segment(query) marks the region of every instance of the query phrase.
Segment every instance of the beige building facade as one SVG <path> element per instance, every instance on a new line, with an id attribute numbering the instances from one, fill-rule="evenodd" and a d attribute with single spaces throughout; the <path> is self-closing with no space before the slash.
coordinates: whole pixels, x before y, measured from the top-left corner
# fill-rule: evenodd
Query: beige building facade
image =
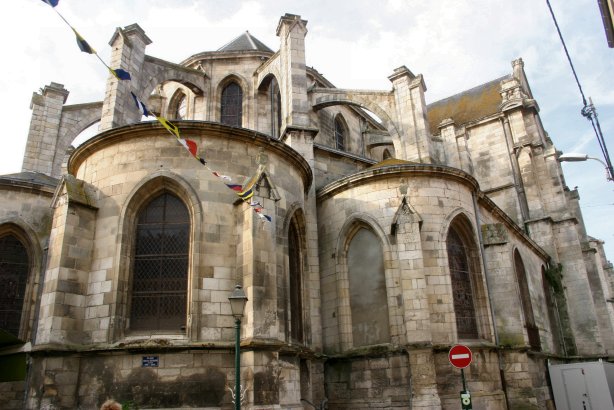
<path id="1" fill-rule="evenodd" d="M 52 82 L 31 98 L 32 119 L 21 173 L 0 176 L 0 290 L 1 368 L 16 368 L 0 380 L 0 401 L 6 409 L 96 409 L 109 397 L 136 408 L 232 409 L 235 324 L 227 298 L 238 283 L 249 297 L 241 326 L 241 381 L 245 392 L 244 409 L 305 409 L 309 408 L 352 409 L 459 409 L 460 372 L 447 361 L 450 347 L 460 343 L 473 349 L 473 363 L 464 370 L 475 409 L 533 409 L 554 407 L 546 364 L 614 357 L 613 271 L 599 240 L 586 235 L 576 191 L 567 188 L 554 144 L 544 129 L 520 58 L 512 62 L 510 74 L 427 106 L 425 79 L 402 66 L 391 72 L 391 90 L 340 90 L 305 62 L 306 20 L 287 13 L 278 22 L 279 50 L 274 52 L 247 32 L 216 51 L 198 53 L 177 64 L 145 54 L 151 40 L 136 23 L 114 32 L 110 65 L 131 72 L 131 82 L 108 78 L 104 101 L 67 106 L 68 89 Z M 176 124 L 182 137 L 196 143 L 206 166 L 193 158 L 159 122 L 142 117 L 130 94 L 135 92 L 151 112 Z M 243 201 L 215 171 L 243 183 L 260 169 L 251 200 Z M 99 133 L 75 149 L 70 145 L 82 131 L 99 121 Z M 257 201 L 271 220 L 263 221 L 251 206 Z"/>

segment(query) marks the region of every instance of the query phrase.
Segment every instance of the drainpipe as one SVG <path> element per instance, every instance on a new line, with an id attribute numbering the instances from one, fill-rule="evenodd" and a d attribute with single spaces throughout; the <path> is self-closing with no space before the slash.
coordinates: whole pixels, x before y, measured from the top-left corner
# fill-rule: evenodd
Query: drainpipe
<path id="1" fill-rule="evenodd" d="M 508 117 L 504 116 L 501 121 L 503 128 L 511 165 L 514 183 L 519 200 L 519 204 L 521 213 L 522 223 L 525 233 L 529 234 L 526 222 L 529 218 L 529 212 L 527 200 L 522 177 L 520 171 L 518 160 L 514 146 L 511 129 Z"/>
<path id="2" fill-rule="evenodd" d="M 507 387 L 507 383 L 505 378 L 504 363 L 499 343 L 499 338 L 496 321 L 495 308 L 491 295 L 491 290 L 488 273 L 487 272 L 486 256 L 480 220 L 475 190 L 472 194 L 473 205 L 477 231 L 479 240 L 480 250 L 482 256 L 481 260 L 485 279 L 490 309 L 497 354 L 499 370 L 501 380 L 501 384 L 508 410 L 511 409 L 508 396 Z"/>

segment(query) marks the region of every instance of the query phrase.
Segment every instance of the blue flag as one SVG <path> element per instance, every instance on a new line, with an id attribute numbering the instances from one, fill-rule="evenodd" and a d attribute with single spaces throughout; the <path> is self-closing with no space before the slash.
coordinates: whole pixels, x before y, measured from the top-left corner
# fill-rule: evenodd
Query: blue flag
<path id="1" fill-rule="evenodd" d="M 131 80 L 131 78 L 130 74 L 126 71 L 122 69 L 111 69 L 109 68 L 110 71 L 113 76 L 120 80 Z"/>
<path id="2" fill-rule="evenodd" d="M 79 47 L 81 51 L 90 54 L 94 54 L 95 52 L 93 48 L 88 44 L 86 40 L 77 33 L 76 36 L 76 40 Z"/>
<path id="3" fill-rule="evenodd" d="M 60 0 L 41 0 L 44 2 L 53 7 L 56 7 L 58 5 L 59 1 Z"/>
<path id="4" fill-rule="evenodd" d="M 131 93 L 131 94 L 136 105 L 141 114 L 148 117 L 152 115 L 148 110 L 144 103 L 132 92 Z"/>

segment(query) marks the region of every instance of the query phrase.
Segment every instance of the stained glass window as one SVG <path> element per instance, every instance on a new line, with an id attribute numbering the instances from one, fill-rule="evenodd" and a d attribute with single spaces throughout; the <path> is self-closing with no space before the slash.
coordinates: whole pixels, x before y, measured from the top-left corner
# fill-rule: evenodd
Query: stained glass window
<path id="1" fill-rule="evenodd" d="M 186 320 L 186 308 L 190 222 L 187 208 L 178 198 L 168 193 L 164 193 L 151 201 L 139 214 L 137 224 L 133 275 L 130 329 L 135 330 L 166 331 L 184 331 Z"/>
<path id="2" fill-rule="evenodd" d="M 447 249 L 453 296 L 453 301 L 456 318 L 457 330 L 459 339 L 478 339 L 478 332 L 476 313 L 474 303 L 474 295 L 472 283 L 472 274 L 468 248 L 457 232 L 454 227 L 451 227 L 447 237 Z"/>
<path id="3" fill-rule="evenodd" d="M 221 99 L 221 123 L 232 126 L 241 127 L 242 125 L 242 91 L 240 86 L 236 83 L 232 82 L 223 89 Z"/>
<path id="4" fill-rule="evenodd" d="M 14 236 L 9 234 L 0 238 L 0 284 L 0 329 L 7 331 L 15 336 L 19 336 L 20 325 L 24 300 L 24 296 L 29 268 L 29 261 L 26 249 L 22 243 Z"/>
<path id="5" fill-rule="evenodd" d="M 302 283 L 301 279 L 302 273 L 302 268 L 299 237 L 294 224 L 290 224 L 288 236 L 289 252 L 289 264 L 290 270 L 289 274 L 290 312 L 290 336 L 293 341 L 303 342 L 303 328 L 302 305 Z"/>

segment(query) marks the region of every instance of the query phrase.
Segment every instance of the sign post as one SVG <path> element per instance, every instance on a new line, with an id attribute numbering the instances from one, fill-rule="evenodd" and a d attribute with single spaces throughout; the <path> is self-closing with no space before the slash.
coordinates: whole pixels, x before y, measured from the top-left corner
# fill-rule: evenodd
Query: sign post
<path id="1" fill-rule="evenodd" d="M 461 410 L 472 410 L 471 396 L 466 387 L 466 383 L 464 373 L 464 368 L 468 366 L 472 361 L 472 352 L 467 346 L 461 345 L 454 345 L 449 352 L 449 362 L 455 367 L 461 369 L 461 374 L 463 390 L 460 392 L 461 402 Z"/>

